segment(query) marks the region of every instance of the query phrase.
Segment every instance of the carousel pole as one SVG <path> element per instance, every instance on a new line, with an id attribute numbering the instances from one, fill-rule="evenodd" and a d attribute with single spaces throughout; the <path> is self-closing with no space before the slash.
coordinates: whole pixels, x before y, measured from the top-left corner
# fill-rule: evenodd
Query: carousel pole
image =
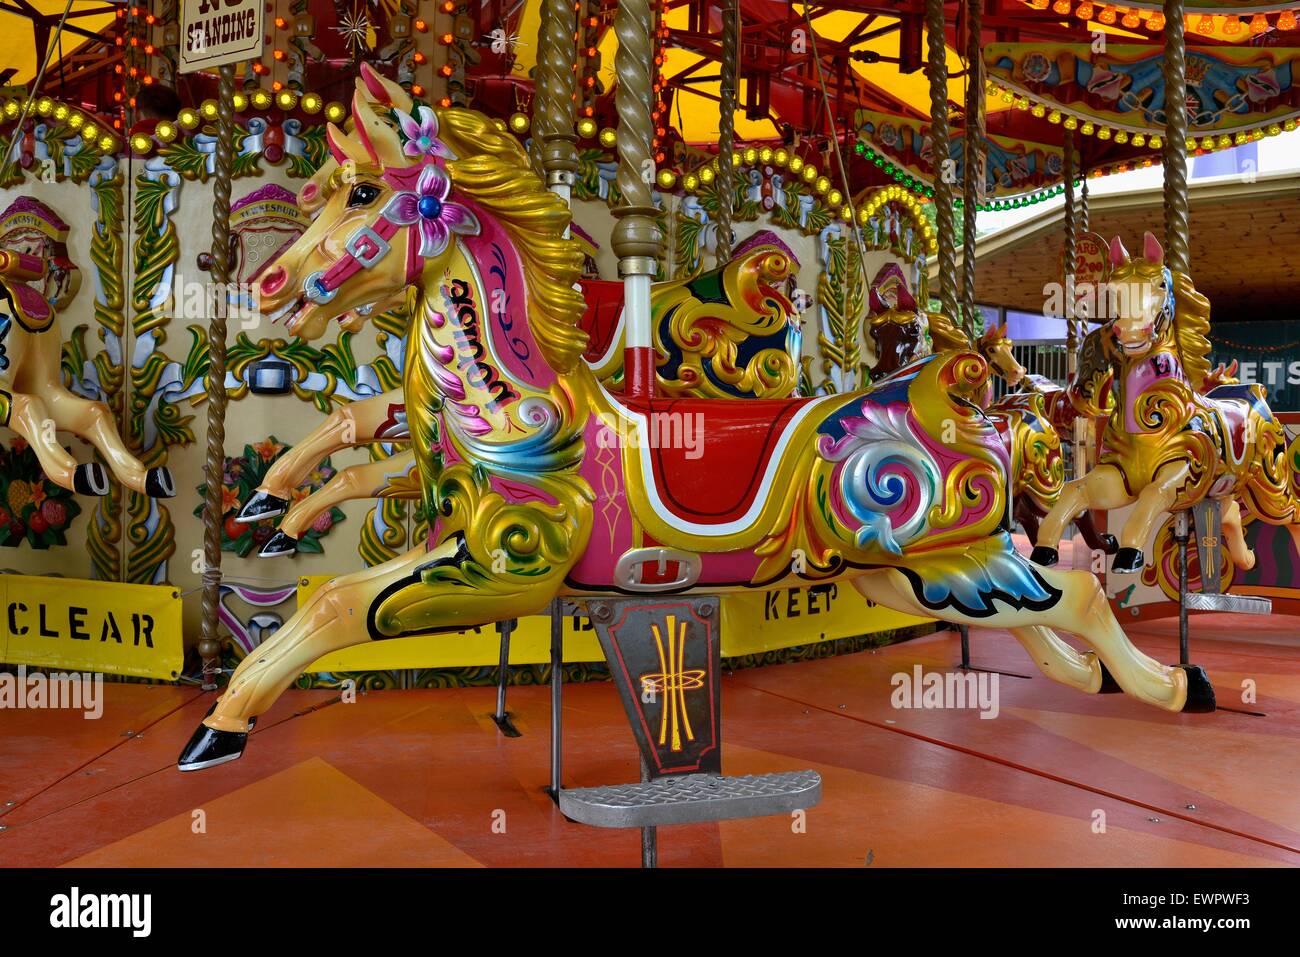
<path id="1" fill-rule="evenodd" d="M 926 0 L 925 14 L 928 49 L 927 64 L 931 98 L 931 147 L 934 160 L 934 194 L 938 246 L 939 296 L 942 312 L 956 322 L 959 306 L 955 249 L 955 225 L 952 184 L 943 161 L 950 157 L 944 0 Z"/>
<path id="2" fill-rule="evenodd" d="M 735 189 L 734 184 L 734 115 L 737 108 L 738 68 L 740 23 L 739 0 L 725 0 L 722 8 L 721 61 L 720 76 L 719 155 L 717 230 L 715 248 L 715 262 L 719 267 L 730 260 L 732 247 L 732 219 Z"/>
<path id="3" fill-rule="evenodd" d="M 1163 184 L 1165 239 L 1165 265 L 1174 273 L 1188 274 L 1189 270 L 1189 223 L 1187 181 L 1186 143 L 1187 133 L 1184 0 L 1164 0 L 1164 15 L 1166 19 L 1163 71 L 1165 80 L 1166 133 L 1163 147 Z M 1187 571 L 1189 536 L 1188 512 L 1176 512 L 1174 536 L 1177 547 L 1179 571 L 1179 634 L 1180 664 L 1189 664 L 1189 627 L 1187 603 L 1188 581 Z"/>
<path id="4" fill-rule="evenodd" d="M 234 65 L 226 64 L 220 67 L 212 236 L 212 276 L 218 291 L 209 325 L 209 344 L 210 360 L 207 378 L 207 450 L 205 472 L 206 492 L 203 512 L 204 552 L 200 640 L 197 648 L 202 660 L 202 690 L 215 690 L 220 648 L 218 631 L 221 573 L 222 499 L 227 396 L 225 387 L 227 319 L 231 274 L 231 250 L 229 225 L 234 131 Z"/>
<path id="5" fill-rule="evenodd" d="M 625 396 L 643 401 L 653 397 L 655 368 L 651 338 L 650 285 L 661 250 L 662 237 L 655 220 L 656 213 L 651 188 L 655 170 L 652 149 L 652 51 L 653 19 L 649 0 L 625 0 L 619 4 L 614 24 L 618 45 L 615 58 L 618 162 L 617 181 L 621 199 L 613 214 L 618 220 L 612 235 L 612 246 L 619 259 L 619 273 L 623 280 L 626 335 L 625 358 Z"/>
<path id="6" fill-rule="evenodd" d="M 925 13 L 928 50 L 927 65 L 931 98 L 931 152 L 935 174 L 933 178 L 938 247 L 939 295 L 941 313 L 960 325 L 967 325 L 970 321 L 960 322 L 955 247 L 955 220 L 953 204 L 952 185 L 943 160 L 950 158 L 944 0 L 926 0 Z M 961 644 L 961 668 L 970 669 L 969 627 L 961 624 L 958 628 Z"/>
<path id="7" fill-rule="evenodd" d="M 576 150 L 575 117 L 576 10 L 571 0 L 542 0 L 539 40 L 537 82 L 534 97 L 533 137 L 539 141 L 541 162 L 548 188 L 568 204 L 579 161 Z"/>
<path id="8" fill-rule="evenodd" d="M 1075 196 L 1076 157 L 1074 131 L 1067 128 L 1064 132 L 1063 165 L 1064 177 L 1064 241 L 1063 274 L 1067 337 L 1066 346 L 1067 381 L 1073 383 L 1078 373 L 1079 326 L 1075 280 L 1077 261 L 1077 239 L 1078 229 L 1076 218 L 1078 207 Z M 1083 444 L 1081 436 L 1085 424 L 1082 419 L 1076 419 L 1072 427 L 1070 440 L 1073 478 L 1082 478 L 1085 471 L 1082 460 Z"/>
<path id="9" fill-rule="evenodd" d="M 1186 145 L 1188 126 L 1186 104 L 1186 72 L 1184 6 L 1183 0 L 1164 0 L 1165 29 L 1164 57 L 1166 132 L 1163 148 L 1163 181 L 1165 236 L 1165 263 L 1174 273 L 1189 273 L 1189 226 Z"/>
<path id="10" fill-rule="evenodd" d="M 963 208 L 963 269 L 962 302 L 967 331 L 973 340 L 983 333 L 983 323 L 977 319 L 975 296 L 975 245 L 977 206 L 982 194 L 986 151 L 981 37 L 983 0 L 967 0 L 967 85 L 965 102 Z"/>

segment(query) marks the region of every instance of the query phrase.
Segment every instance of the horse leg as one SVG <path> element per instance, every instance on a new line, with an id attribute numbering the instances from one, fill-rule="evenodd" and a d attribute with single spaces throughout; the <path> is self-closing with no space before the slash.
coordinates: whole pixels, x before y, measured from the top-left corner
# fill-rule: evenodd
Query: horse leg
<path id="1" fill-rule="evenodd" d="M 61 386 L 51 385 L 43 389 L 42 396 L 58 429 L 77 435 L 92 444 L 107 463 L 114 476 L 126 487 L 144 495 L 155 498 L 171 498 L 177 493 L 170 471 L 166 467 L 146 468 L 129 450 L 118 431 L 109 408 L 103 403 L 85 399 L 68 391 Z"/>
<path id="2" fill-rule="evenodd" d="M 402 393 L 400 389 L 335 408 L 316 429 L 286 452 L 271 466 L 257 490 L 239 512 L 236 520 L 243 523 L 253 523 L 283 514 L 288 507 L 293 490 L 301 486 L 313 468 L 325 457 L 344 448 L 374 442 L 380 429 L 391 420 L 392 407 L 403 404 Z"/>
<path id="3" fill-rule="evenodd" d="M 1091 509 L 1085 509 L 1074 520 L 1077 527 L 1085 543 L 1094 553 L 1099 552 L 1106 555 L 1113 555 L 1119 548 L 1118 542 L 1113 534 L 1098 532 Z"/>
<path id="4" fill-rule="evenodd" d="M 1120 547 L 1113 560 L 1111 571 L 1117 573 L 1131 573 L 1140 571 L 1145 565 L 1142 549 L 1148 540 L 1157 521 L 1172 508 L 1179 492 L 1186 482 L 1190 473 L 1190 466 L 1185 463 L 1169 463 L 1158 470 L 1150 483 L 1144 486 L 1137 497 L 1136 506 L 1120 534 Z"/>
<path id="5" fill-rule="evenodd" d="M 1252 570 L 1256 562 L 1254 552 L 1247 546 L 1242 525 L 1240 504 L 1236 498 L 1227 497 L 1220 500 L 1222 512 L 1221 525 L 1225 546 L 1235 566 L 1244 571 Z M 1202 567 L 1201 572 L 1203 582 L 1207 575 L 1217 574 L 1218 570 L 1208 570 Z"/>
<path id="6" fill-rule="evenodd" d="M 16 392 L 12 398 L 9 426 L 29 443 L 47 477 L 57 485 L 84 495 L 103 495 L 109 492 L 108 476 L 105 469 L 97 463 L 78 464 L 75 458 L 58 443 L 56 424 L 43 400 L 36 396 Z"/>
<path id="7" fill-rule="evenodd" d="M 1129 641 L 1113 614 L 1098 580 L 1091 572 L 1036 568 L 1032 571 L 1060 595 L 1050 607 L 1040 609 L 1003 607 L 996 615 L 976 618 L 949 607 L 936 608 L 920 601 L 910 580 L 895 568 L 872 571 L 853 582 L 865 597 L 898 611 L 962 624 L 1008 628 L 1034 658 L 1036 664 L 1048 677 L 1090 693 L 1105 692 L 1113 680 L 1125 693 L 1169 712 L 1214 710 L 1213 689 L 1199 667 L 1167 667 L 1141 652 Z M 1056 635 L 1055 630 L 1073 633 L 1096 652 L 1081 655 Z"/>
<path id="8" fill-rule="evenodd" d="M 1029 541 L 1034 544 L 1038 539 L 1041 520 L 1045 513 L 1039 507 L 1038 503 L 1030 499 L 1028 495 L 1022 494 L 1016 498 L 1015 505 L 1013 509 L 1013 517 L 1022 526 Z"/>
<path id="9" fill-rule="evenodd" d="M 1035 563 L 1045 566 L 1055 565 L 1058 559 L 1058 546 L 1068 524 L 1084 510 L 1092 508 L 1116 508 L 1128 504 L 1132 499 L 1125 489 L 1120 470 L 1112 465 L 1104 464 L 1098 466 L 1081 478 L 1065 483 L 1057 501 L 1043 519 L 1031 558 Z"/>
<path id="10" fill-rule="evenodd" d="M 338 472 L 322 487 L 291 506 L 276 533 L 259 552 L 260 557 L 274 557 L 295 552 L 297 543 L 319 517 L 338 504 L 358 498 L 397 497 L 419 498 L 419 489 L 409 482 L 409 488 L 392 489 L 392 480 L 409 474 L 415 463 L 414 451 L 409 449 L 392 457 L 346 468 Z M 391 496 L 384 496 L 385 491 L 394 492 Z"/>

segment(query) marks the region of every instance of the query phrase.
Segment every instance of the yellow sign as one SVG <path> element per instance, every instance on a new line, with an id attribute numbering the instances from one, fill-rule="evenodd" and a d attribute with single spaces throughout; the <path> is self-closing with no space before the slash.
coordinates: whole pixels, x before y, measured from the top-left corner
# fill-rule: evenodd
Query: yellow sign
<path id="1" fill-rule="evenodd" d="M 722 655 L 732 657 L 907 627 L 930 620 L 899 613 L 867 601 L 847 581 L 804 588 L 782 588 L 726 595 L 722 596 Z M 369 642 L 323 656 L 305 670 L 314 673 L 496 665 L 499 660 L 499 635 L 493 625 L 459 632 Z M 511 637 L 510 662 L 514 665 L 549 663 L 550 619 L 546 615 L 522 618 Z M 563 659 L 569 663 L 605 660 L 593 627 L 585 617 L 568 616 L 564 622 Z M 300 578 L 298 593 L 299 607 L 330 575 Z"/>
<path id="2" fill-rule="evenodd" d="M 71 671 L 83 671 L 175 679 L 181 670 L 183 661 L 182 602 L 177 589 L 171 587 L 0 574 L 0 661 Z"/>

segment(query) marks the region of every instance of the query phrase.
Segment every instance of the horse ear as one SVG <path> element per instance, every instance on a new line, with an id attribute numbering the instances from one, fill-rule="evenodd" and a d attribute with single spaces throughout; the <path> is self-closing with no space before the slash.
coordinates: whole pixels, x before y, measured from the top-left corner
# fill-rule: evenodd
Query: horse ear
<path id="1" fill-rule="evenodd" d="M 363 92 L 369 101 L 382 106 L 390 106 L 409 114 L 413 107 L 412 97 L 399 85 L 389 80 L 364 62 L 360 66 L 360 76 L 356 82 L 357 92 Z"/>
<path id="2" fill-rule="evenodd" d="M 349 161 L 364 164 L 370 162 L 370 158 L 361 143 L 346 134 L 332 122 L 327 124 L 327 141 L 331 152 L 337 162 L 341 165 Z"/>
<path id="3" fill-rule="evenodd" d="M 1164 261 L 1164 254 L 1163 247 L 1152 233 L 1148 231 L 1144 233 L 1144 260 L 1155 265 L 1163 265 Z"/>
<path id="4" fill-rule="evenodd" d="M 1110 258 L 1112 267 L 1119 267 L 1129 263 L 1129 255 L 1123 244 L 1122 240 L 1118 235 L 1111 240 L 1110 247 Z"/>
<path id="5" fill-rule="evenodd" d="M 357 92 L 353 98 L 353 118 L 357 139 L 362 143 L 373 162 L 385 167 L 407 166 L 411 163 L 410 157 L 405 157 L 397 130 L 389 124 L 379 119 L 369 107 L 361 92 Z"/>

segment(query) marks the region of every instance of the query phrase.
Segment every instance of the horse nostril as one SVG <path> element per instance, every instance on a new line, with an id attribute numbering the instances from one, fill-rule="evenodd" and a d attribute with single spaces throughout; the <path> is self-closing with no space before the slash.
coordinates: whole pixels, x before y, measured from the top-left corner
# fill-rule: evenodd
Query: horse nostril
<path id="1" fill-rule="evenodd" d="M 263 295 L 273 295 L 277 292 L 284 286 L 287 279 L 287 272 L 283 266 L 276 266 L 265 275 L 261 281 L 261 291 Z"/>

